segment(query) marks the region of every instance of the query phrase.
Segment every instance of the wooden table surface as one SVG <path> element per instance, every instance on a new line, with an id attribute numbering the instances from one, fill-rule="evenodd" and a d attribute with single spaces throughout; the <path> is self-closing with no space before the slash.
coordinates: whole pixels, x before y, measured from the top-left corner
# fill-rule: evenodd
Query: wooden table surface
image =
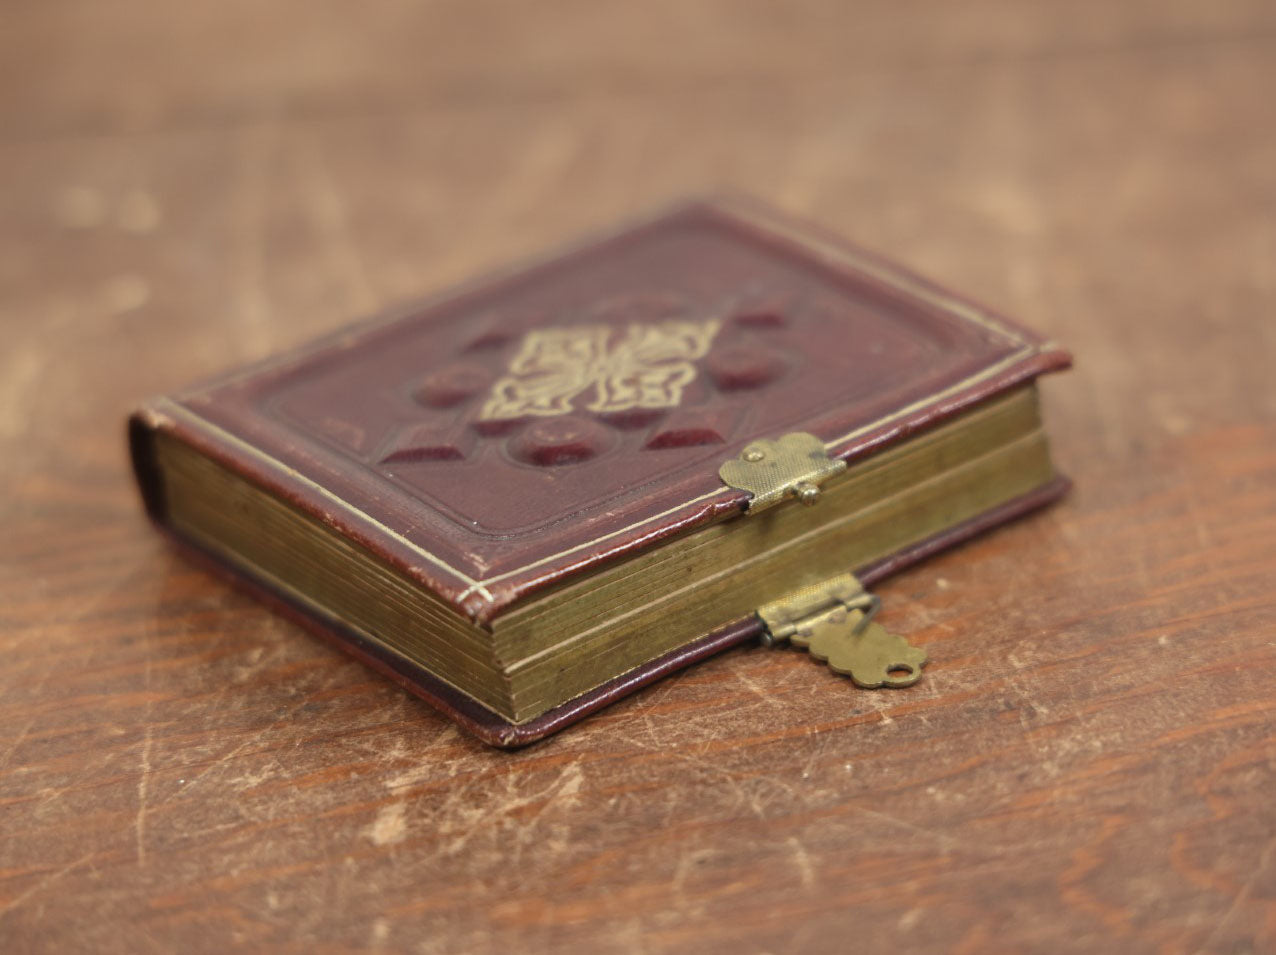
<path id="1" fill-rule="evenodd" d="M 0 946 L 6 952 L 223 952 L 226 948 L 451 952 L 1269 952 L 1276 948 L 1276 7 L 1269 2 L 1140 2 L 544 3 L 50 0 L 6 6 L 0 51 Z M 404 692 L 174 556 L 142 519 L 126 467 L 121 421 L 135 401 L 308 339 L 380 306 L 429 291 L 684 193 L 737 188 L 827 225 L 1032 324 L 1076 351 L 1076 370 L 1044 385 L 1057 457 L 1078 485 L 1063 505 L 928 563 L 880 587 L 887 621 L 931 652 L 925 680 L 908 692 L 859 693 L 796 653 L 741 649 L 668 680 L 545 743 L 511 755 L 475 743 Z"/>

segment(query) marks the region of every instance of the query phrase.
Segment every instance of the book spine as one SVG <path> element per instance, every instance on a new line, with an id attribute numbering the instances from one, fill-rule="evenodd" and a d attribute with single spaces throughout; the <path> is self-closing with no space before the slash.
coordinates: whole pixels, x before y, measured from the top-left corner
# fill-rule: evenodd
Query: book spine
<path id="1" fill-rule="evenodd" d="M 148 407 L 144 407 L 131 414 L 127 422 L 127 437 L 130 460 L 146 514 L 156 525 L 165 526 L 167 522 L 163 485 L 155 458 L 155 435 L 159 425 L 158 415 Z"/>

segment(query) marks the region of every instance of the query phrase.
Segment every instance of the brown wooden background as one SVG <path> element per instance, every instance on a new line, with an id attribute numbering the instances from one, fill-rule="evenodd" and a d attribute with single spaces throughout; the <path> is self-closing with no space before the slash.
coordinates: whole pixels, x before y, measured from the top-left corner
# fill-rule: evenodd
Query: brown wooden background
<path id="1" fill-rule="evenodd" d="M 1259 952 L 1276 950 L 1276 10 L 1270 2 L 1141 2 L 577 3 L 52 0 L 4 4 L 0 59 L 0 940 L 3 951 L 221 952 L 230 944 L 323 953 L 366 947 L 419 952 L 586 951 Z M 1076 350 L 1077 370 L 1046 385 L 1057 455 L 1079 484 L 1067 504 L 912 571 L 881 588 L 888 621 L 932 652 L 926 680 L 906 693 L 858 693 L 797 654 L 740 650 L 671 680 L 542 745 L 513 755 L 478 746 L 404 693 L 174 557 L 142 521 L 126 471 L 120 422 L 134 401 L 334 329 L 353 316 L 451 282 L 685 192 L 737 187 L 828 225 L 1033 324 Z"/>

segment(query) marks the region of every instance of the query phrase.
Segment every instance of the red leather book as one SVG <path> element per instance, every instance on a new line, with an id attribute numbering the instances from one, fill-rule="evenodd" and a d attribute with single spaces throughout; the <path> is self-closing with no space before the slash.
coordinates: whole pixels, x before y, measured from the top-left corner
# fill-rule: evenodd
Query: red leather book
<path id="1" fill-rule="evenodd" d="M 535 715 L 500 713 L 433 663 L 428 648 L 410 651 L 335 608 L 338 582 L 270 565 L 271 539 L 260 542 L 263 556 L 241 559 L 235 543 L 218 542 L 217 514 L 177 521 L 162 449 L 177 443 L 216 465 L 219 480 L 231 478 L 281 504 L 279 519 L 306 522 L 398 582 L 428 594 L 431 607 L 468 634 L 451 666 L 507 675 L 534 666 L 547 650 L 483 649 L 484 634 L 499 633 L 502 620 L 569 588 L 588 595 L 590 581 L 715 526 L 749 520 L 750 491 L 726 484 L 719 470 L 755 441 L 797 431 L 817 436 L 831 461 L 856 467 L 1068 365 L 1068 353 L 1011 322 L 861 250 L 746 201 L 689 202 L 541 261 L 395 311 L 306 347 L 144 407 L 130 420 L 131 449 L 146 508 L 157 523 L 233 578 L 360 656 L 490 741 L 511 746 L 538 738 L 671 670 L 760 633 L 758 617 L 736 614 L 637 663 L 620 653 L 623 670 Z M 1053 474 L 856 567 L 868 584 L 891 570 L 1057 497 L 1067 485 Z M 581 649 L 581 672 L 601 672 Z M 626 609 L 600 605 L 599 620 Z"/>

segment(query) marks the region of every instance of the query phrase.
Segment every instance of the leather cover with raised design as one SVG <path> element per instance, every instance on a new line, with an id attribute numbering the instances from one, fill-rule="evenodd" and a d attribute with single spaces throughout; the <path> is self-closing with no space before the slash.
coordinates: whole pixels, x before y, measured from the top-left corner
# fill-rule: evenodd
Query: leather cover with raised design
<path id="1" fill-rule="evenodd" d="M 1069 354 L 1004 318 L 827 235 L 742 200 L 685 203 L 643 223 L 583 243 L 560 255 L 399 310 L 291 353 L 145 407 L 133 419 L 135 465 L 149 511 L 162 522 L 162 504 L 141 437 L 150 429 L 166 429 L 247 478 L 272 491 L 377 554 L 480 625 L 545 588 L 658 544 L 676 533 L 742 510 L 746 495 L 721 483 L 717 467 L 754 439 L 803 429 L 824 439 L 832 455 L 852 462 L 1070 361 Z"/>

